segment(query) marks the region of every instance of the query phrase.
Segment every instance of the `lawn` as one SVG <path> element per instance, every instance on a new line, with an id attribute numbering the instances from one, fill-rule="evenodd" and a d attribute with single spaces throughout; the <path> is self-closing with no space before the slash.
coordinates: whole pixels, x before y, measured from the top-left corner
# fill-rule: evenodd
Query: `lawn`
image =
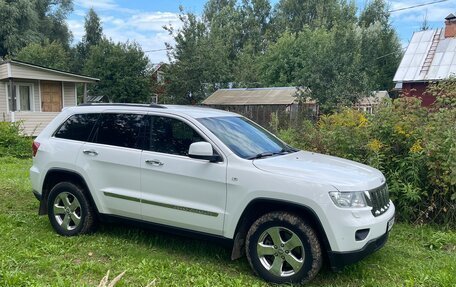
<path id="1" fill-rule="evenodd" d="M 67 238 L 57 235 L 52 229 L 46 217 L 37 216 L 38 203 L 32 193 L 27 173 L 32 161 L 0 157 L 0 286 L 96 286 L 109 269 L 114 276 L 126 270 L 125 275 L 116 286 L 144 286 L 155 279 L 155 286 L 268 286 L 263 281 L 253 275 L 245 259 L 230 261 L 230 250 L 214 243 L 179 237 L 129 226 L 113 225 L 102 225 L 98 231 L 91 235 Z M 309 286 L 456 286 L 456 231 L 447 230 L 426 226 L 416 226 L 400 223 L 394 227 L 389 240 L 384 248 L 357 264 L 347 267 L 342 272 L 334 273 L 324 269 Z"/>

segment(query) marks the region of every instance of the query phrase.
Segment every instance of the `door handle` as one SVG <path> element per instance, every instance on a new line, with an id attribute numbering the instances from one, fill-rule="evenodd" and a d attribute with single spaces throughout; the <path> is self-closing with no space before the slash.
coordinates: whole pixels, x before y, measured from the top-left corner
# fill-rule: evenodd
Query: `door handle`
<path id="1" fill-rule="evenodd" d="M 155 166 L 163 166 L 164 164 L 164 163 L 158 160 L 147 160 L 145 161 L 146 163 L 147 164 Z"/>
<path id="2" fill-rule="evenodd" d="M 99 154 L 94 150 L 83 150 L 83 153 L 87 155 L 96 156 Z"/>

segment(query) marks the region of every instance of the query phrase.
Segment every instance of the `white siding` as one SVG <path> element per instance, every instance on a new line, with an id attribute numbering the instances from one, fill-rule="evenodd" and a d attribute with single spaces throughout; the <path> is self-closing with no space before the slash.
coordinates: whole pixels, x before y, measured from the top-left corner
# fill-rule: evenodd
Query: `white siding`
<path id="1" fill-rule="evenodd" d="M 15 112 L 15 122 L 22 121 L 22 127 L 24 135 L 32 136 L 36 136 L 60 113 L 54 112 Z"/>
<path id="2" fill-rule="evenodd" d="M 4 79 L 8 78 L 7 68 L 8 64 L 5 63 L 5 64 L 0 65 L 0 79 Z"/>
<path id="3" fill-rule="evenodd" d="M 63 104 L 64 102 L 64 107 L 67 107 L 76 106 L 75 97 L 75 83 L 65 82 L 63 86 L 63 91 L 64 99 Z"/>
<path id="4" fill-rule="evenodd" d="M 4 121 L 3 120 L 4 116 L 2 114 L 7 112 L 7 105 L 6 86 L 6 82 L 1 82 L 0 80 L 0 120 Z M 5 66 L 4 64 L 3 66 Z"/>

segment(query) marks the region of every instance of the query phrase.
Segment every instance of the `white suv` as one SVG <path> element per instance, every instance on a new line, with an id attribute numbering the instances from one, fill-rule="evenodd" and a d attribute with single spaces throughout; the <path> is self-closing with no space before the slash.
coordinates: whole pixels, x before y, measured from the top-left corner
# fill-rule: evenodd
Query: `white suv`
<path id="1" fill-rule="evenodd" d="M 395 207 L 389 199 L 385 179 L 381 172 L 368 166 L 340 158 L 294 149 L 251 121 L 237 114 L 213 109 L 182 106 L 103 104 L 99 105 L 86 105 L 65 109 L 49 124 L 33 143 L 33 165 L 29 172 L 35 195 L 40 201 L 39 214 L 48 214 L 52 227 L 61 235 L 70 236 L 91 232 L 99 220 L 128 219 L 182 232 L 207 235 L 224 239 L 232 243 L 232 259 L 241 258 L 245 253 L 254 272 L 269 282 L 282 283 L 305 283 L 312 279 L 319 271 L 325 258 L 333 269 L 356 262 L 384 245 L 394 221 Z"/>

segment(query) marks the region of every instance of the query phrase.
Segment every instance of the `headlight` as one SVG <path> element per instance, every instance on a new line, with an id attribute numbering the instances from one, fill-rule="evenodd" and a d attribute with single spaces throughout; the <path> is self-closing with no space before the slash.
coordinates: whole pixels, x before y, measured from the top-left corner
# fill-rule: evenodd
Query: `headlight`
<path id="1" fill-rule="evenodd" d="M 337 206 L 343 208 L 358 208 L 367 207 L 368 205 L 365 197 L 364 192 L 348 192 L 330 191 L 329 194 L 332 200 L 335 204 Z"/>

